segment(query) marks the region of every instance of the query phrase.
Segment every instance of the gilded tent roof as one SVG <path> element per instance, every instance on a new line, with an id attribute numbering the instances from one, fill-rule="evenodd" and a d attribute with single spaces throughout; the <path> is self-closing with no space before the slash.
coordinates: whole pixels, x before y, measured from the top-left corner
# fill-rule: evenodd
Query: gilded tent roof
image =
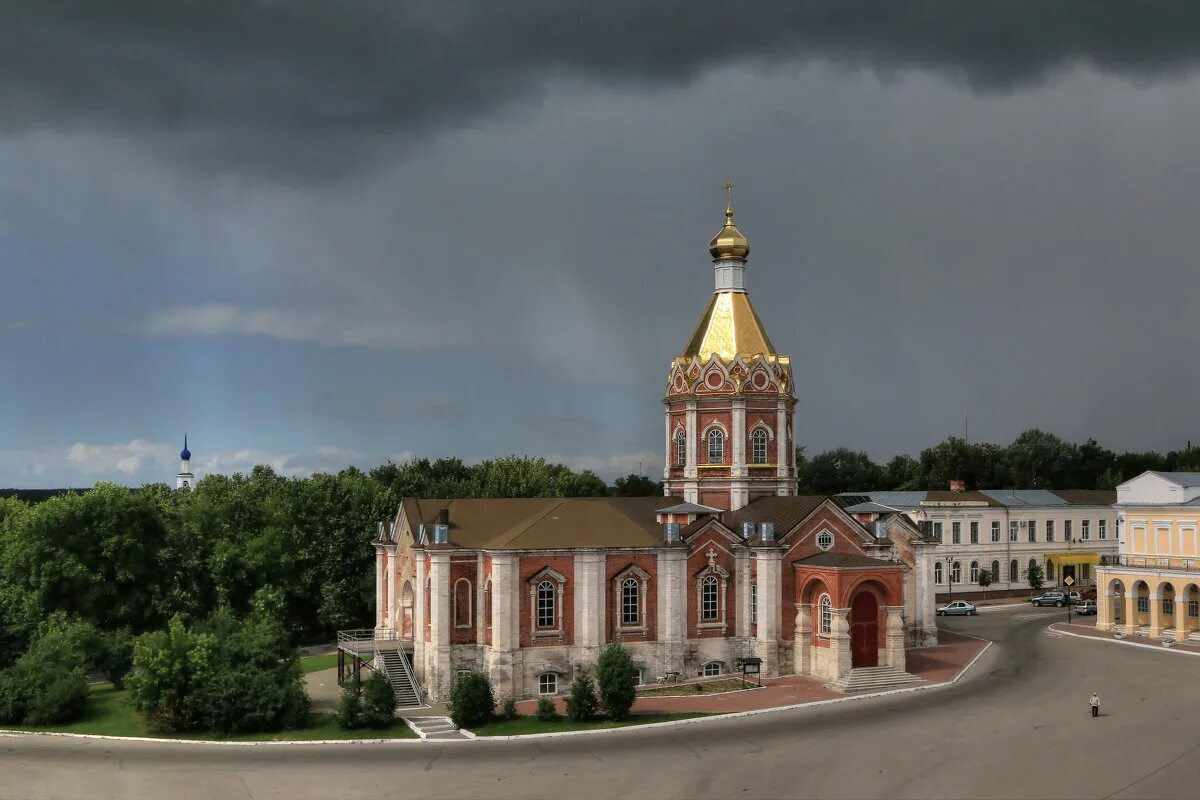
<path id="1" fill-rule="evenodd" d="M 752 305 L 747 294 L 743 292 L 717 292 L 712 296 L 692 337 L 681 355 L 705 360 L 714 352 L 723 360 L 728 362 L 738 355 L 748 358 L 761 354 L 769 356 L 778 355 Z"/>

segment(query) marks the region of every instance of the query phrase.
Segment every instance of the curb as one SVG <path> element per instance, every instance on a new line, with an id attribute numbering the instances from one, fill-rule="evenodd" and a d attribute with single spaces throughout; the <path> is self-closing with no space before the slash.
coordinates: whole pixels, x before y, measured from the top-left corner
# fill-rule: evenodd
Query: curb
<path id="1" fill-rule="evenodd" d="M 967 634 L 957 634 L 985 642 L 984 647 L 949 681 L 864 694 L 859 694 L 792 705 L 710 715 L 681 720 L 676 720 L 604 729 L 527 734 L 506 736 L 479 736 L 468 730 L 458 729 L 467 738 L 436 740 L 437 745 L 455 742 L 486 741 L 520 741 L 588 735 L 601 735 L 671 727 L 769 714 L 946 688 L 959 682 L 993 645 L 991 641 Z M 278 746 L 379 744 L 416 745 L 431 741 L 424 738 L 408 739 L 393 738 L 239 742 L 213 740 L 115 736 L 58 732 L 0 730 L 0 737 L 43 736 L 96 740 L 222 746 Z M 1064 631 L 1067 635 L 1094 638 Z"/>
<path id="2" fill-rule="evenodd" d="M 1196 657 L 1200 657 L 1200 653 L 1186 650 L 1178 650 L 1172 647 L 1164 647 L 1146 642 L 1142 642 L 1105 638 L 1069 631 L 1056 627 L 1063 623 L 1054 623 L 1047 627 L 1060 634 L 1093 641 L 1130 646 L 1145 649 L 1149 649 L 1159 652 L 1166 652 Z"/>

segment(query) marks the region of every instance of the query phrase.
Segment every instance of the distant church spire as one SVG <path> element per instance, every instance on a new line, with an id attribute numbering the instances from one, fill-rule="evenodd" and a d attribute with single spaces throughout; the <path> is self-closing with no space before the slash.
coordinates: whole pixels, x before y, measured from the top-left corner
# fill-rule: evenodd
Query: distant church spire
<path id="1" fill-rule="evenodd" d="M 185 432 L 184 446 L 180 453 L 181 465 L 179 473 L 177 475 L 176 485 L 177 489 L 191 489 L 195 483 L 195 477 L 191 470 L 190 465 L 191 454 L 187 442 L 187 435 Z"/>

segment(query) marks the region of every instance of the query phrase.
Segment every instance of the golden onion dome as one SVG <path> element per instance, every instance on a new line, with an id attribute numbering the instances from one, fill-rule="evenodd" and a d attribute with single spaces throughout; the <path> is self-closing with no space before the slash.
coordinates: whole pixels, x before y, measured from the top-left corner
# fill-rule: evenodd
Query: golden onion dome
<path id="1" fill-rule="evenodd" d="M 710 253 L 714 260 L 722 260 L 731 259 L 746 260 L 750 250 L 748 240 L 741 232 L 733 222 L 734 214 L 731 203 L 727 202 L 725 214 L 726 219 L 723 227 L 710 241 Z M 732 184 L 728 184 L 727 191 L 732 188 Z"/>

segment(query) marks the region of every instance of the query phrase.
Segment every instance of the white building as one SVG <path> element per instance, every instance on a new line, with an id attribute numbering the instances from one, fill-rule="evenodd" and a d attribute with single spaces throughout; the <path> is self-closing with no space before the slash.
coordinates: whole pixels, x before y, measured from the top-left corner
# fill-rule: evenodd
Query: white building
<path id="1" fill-rule="evenodd" d="M 1092 490 L 993 490 L 971 491 L 936 491 L 847 493 L 838 496 L 846 511 L 862 521 L 869 521 L 891 511 L 901 511 L 926 531 L 927 537 L 940 544 L 933 567 L 933 584 L 939 600 L 984 591 L 979 585 L 979 574 L 986 570 L 992 579 L 986 593 L 1028 594 L 1028 569 L 1034 562 L 1042 566 L 1045 586 L 1059 586 L 1068 575 L 1077 586 L 1095 586 L 1095 566 L 1115 562 L 1117 553 L 1116 492 Z"/>
<path id="2" fill-rule="evenodd" d="M 176 479 L 176 489 L 192 489 L 195 485 L 195 476 L 190 467 L 190 460 L 191 454 L 188 448 L 187 439 L 187 435 L 185 434 L 184 446 L 180 454 L 181 463 L 180 470 L 177 474 Z"/>

